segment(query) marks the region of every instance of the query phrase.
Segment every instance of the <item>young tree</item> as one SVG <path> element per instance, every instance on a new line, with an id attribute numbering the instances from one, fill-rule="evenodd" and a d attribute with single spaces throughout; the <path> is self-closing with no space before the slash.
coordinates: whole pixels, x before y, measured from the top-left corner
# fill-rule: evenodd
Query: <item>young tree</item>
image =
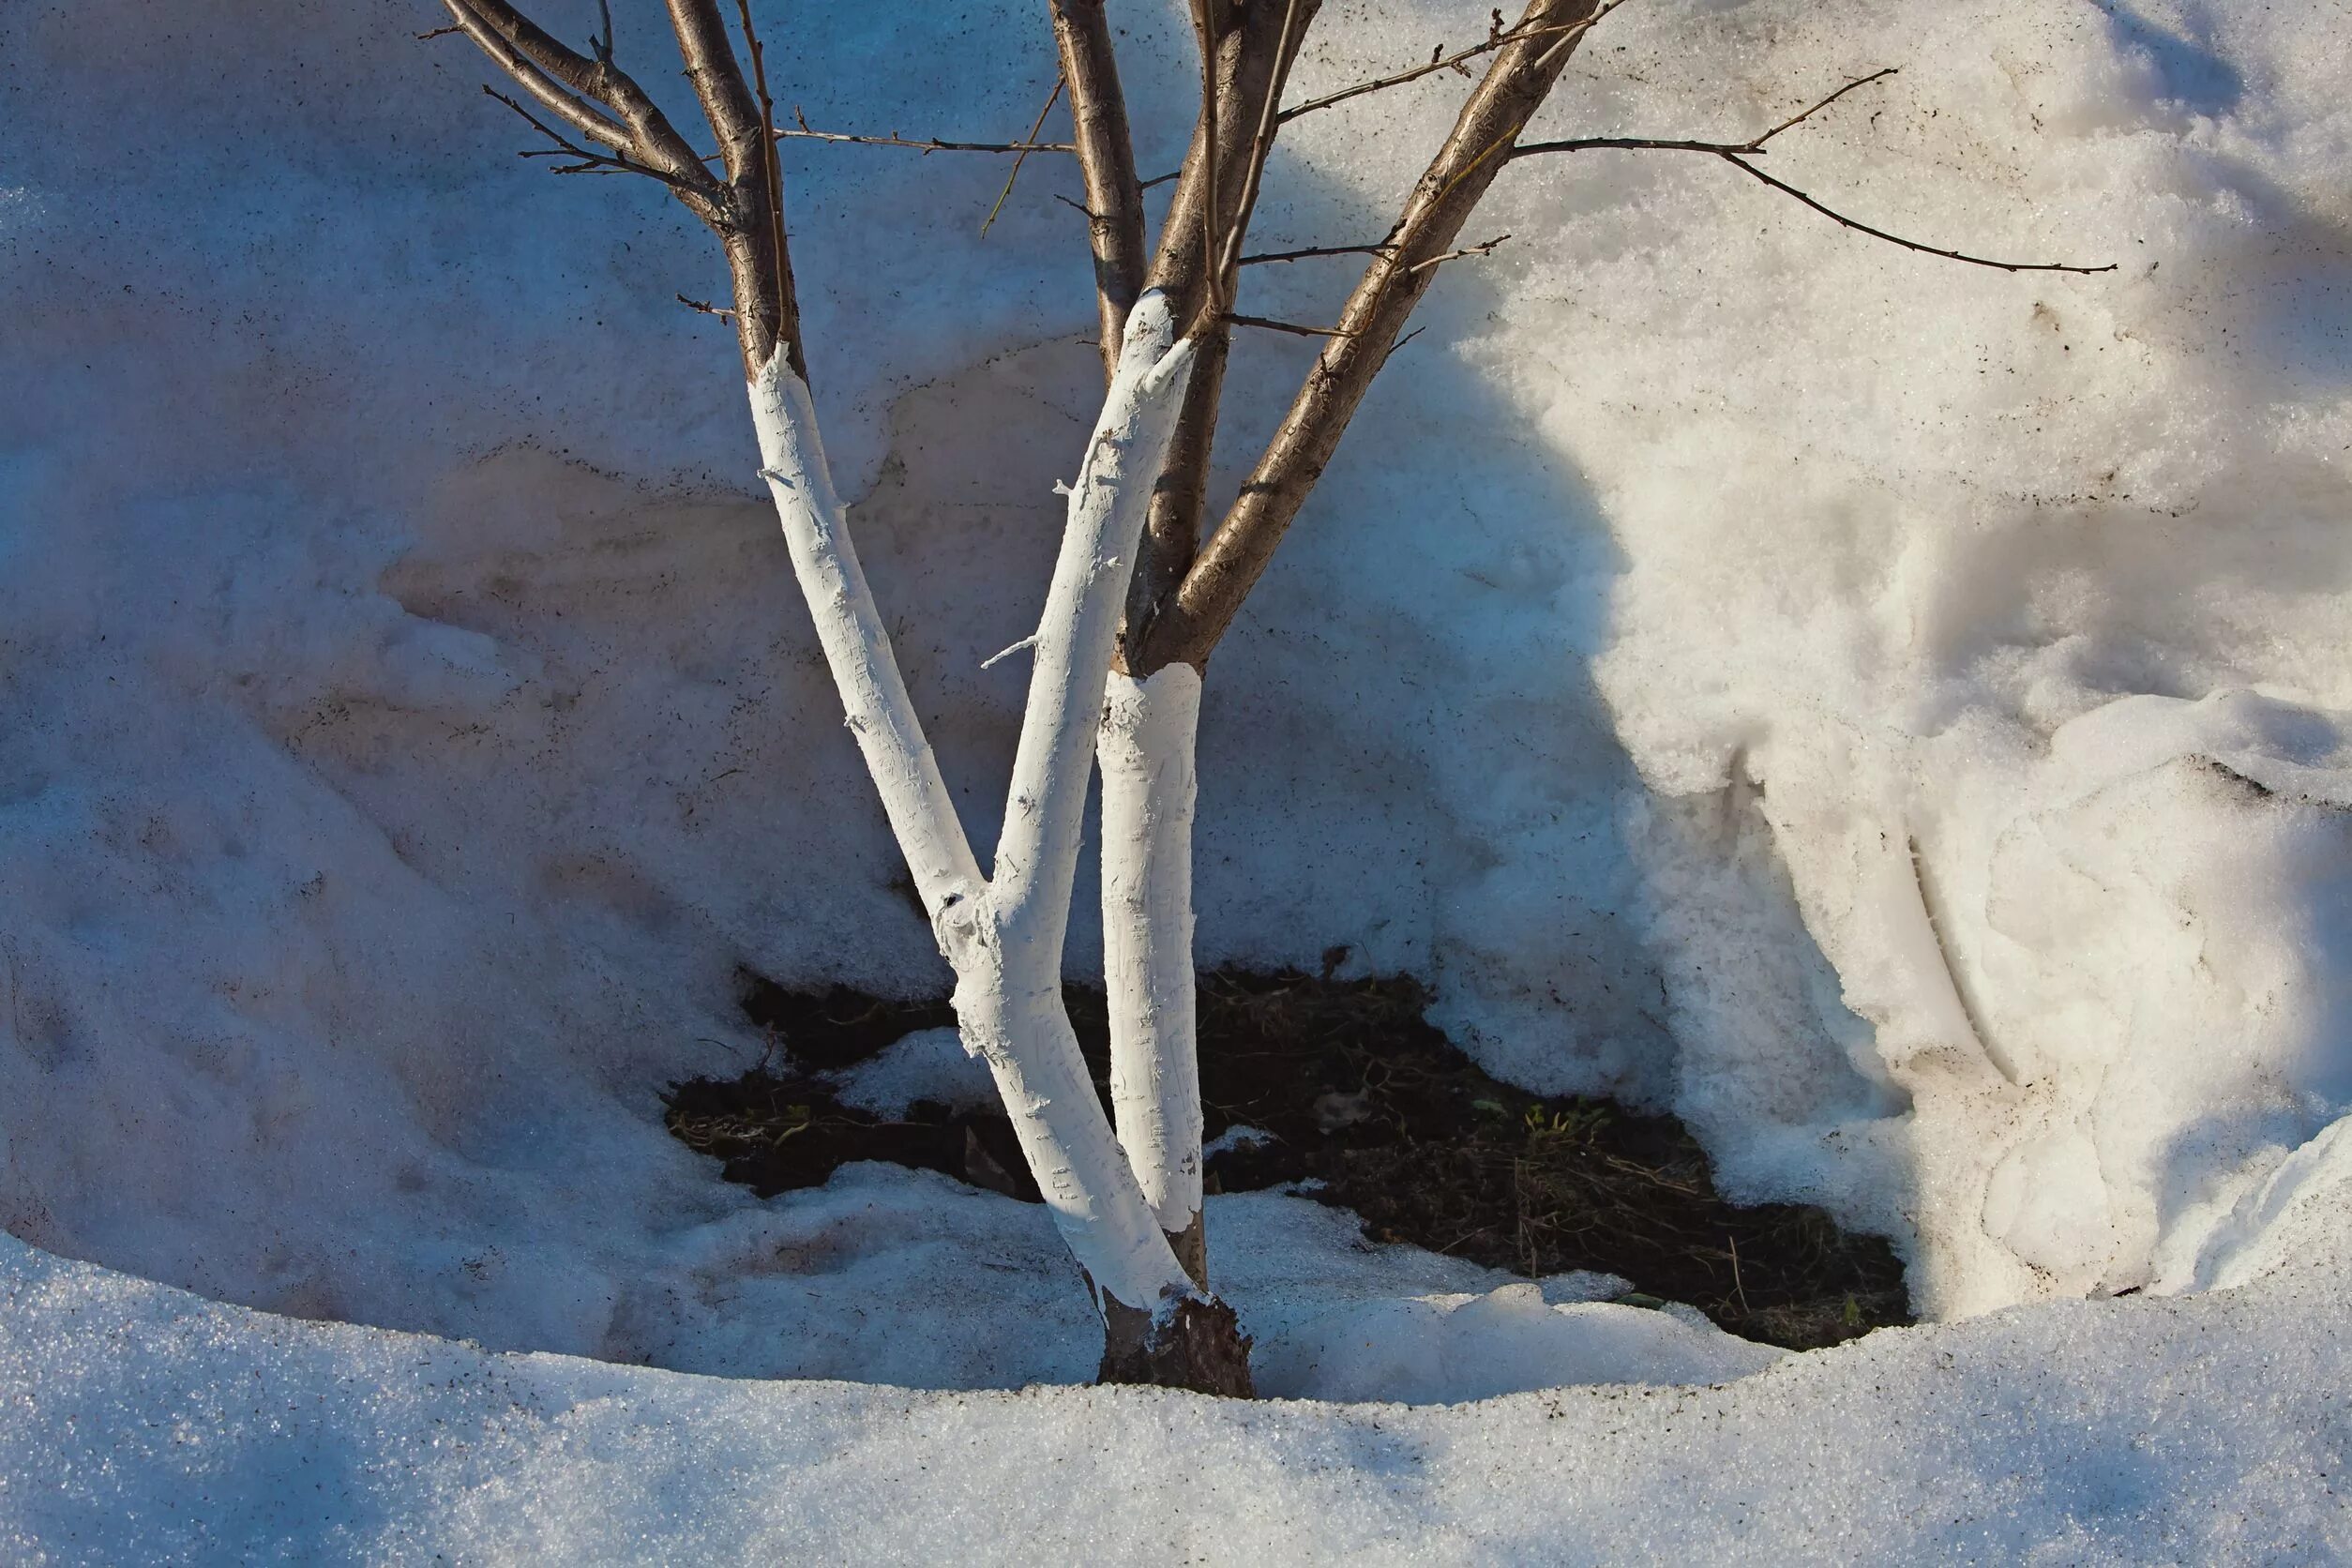
<path id="1" fill-rule="evenodd" d="M 1247 1339 L 1208 1287 L 1192 962 L 1191 836 L 1201 679 L 1211 654 L 1262 573 L 1440 266 L 1496 245 L 1458 246 L 1466 220 L 1515 157 L 1607 148 L 1709 153 L 1851 229 L 1952 259 L 2014 269 L 2105 270 L 1987 261 L 1906 241 L 1834 213 L 1746 160 L 1865 77 L 1746 143 L 1617 139 L 1520 143 L 1588 30 L 1621 0 L 1529 0 L 1519 20 L 1449 55 L 1287 109 L 1281 99 L 1321 0 L 1192 0 L 1202 102 L 1153 248 L 1104 0 L 1048 0 L 1073 124 L 1072 143 L 951 143 L 778 127 L 748 0 L 736 0 L 733 31 L 716 0 L 665 0 L 673 32 L 718 155 L 704 160 L 612 56 L 611 17 L 583 56 L 502 0 L 441 0 L 455 23 L 549 117 L 494 93 L 546 138 L 561 172 L 628 172 L 658 181 L 717 236 L 730 268 L 737 336 L 762 464 L 797 577 L 852 730 L 956 983 L 954 1003 L 966 1047 L 987 1061 L 1056 1224 L 1087 1276 L 1106 1330 L 1102 1378 L 1247 1395 Z M 988 874 L 981 872 L 914 712 L 825 467 L 800 329 L 776 143 L 793 137 L 942 151 L 1074 153 L 1084 173 L 1107 392 L 1079 469 L 1038 633 L 1001 837 Z M 1448 134 L 1381 240 L 1251 258 L 1243 249 L 1272 150 L 1285 122 L 1478 59 L 1485 68 Z M 1211 462 L 1232 327 L 1306 332 L 1323 345 L 1239 495 L 1203 544 Z M 1103 901 L 1116 1126 L 1103 1115 L 1060 995 L 1061 968 L 1088 778 L 1099 761 L 1102 777 Z M 1244 264 L 1344 253 L 1370 258 L 1334 327 L 1302 327 L 1233 310 Z"/>

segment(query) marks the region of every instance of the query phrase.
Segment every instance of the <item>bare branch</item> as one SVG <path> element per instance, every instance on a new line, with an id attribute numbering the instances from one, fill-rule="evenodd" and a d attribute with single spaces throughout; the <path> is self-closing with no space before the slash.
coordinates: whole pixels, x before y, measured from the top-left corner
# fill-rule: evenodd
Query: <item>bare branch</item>
<path id="1" fill-rule="evenodd" d="M 739 185 L 748 177 L 764 177 L 759 111 L 730 40 L 716 0 L 666 0 L 688 78 L 717 141 L 729 182 Z"/>
<path id="2" fill-rule="evenodd" d="M 1028 154 L 1024 151 L 1017 156 L 1003 187 L 981 227 L 980 235 L 984 239 L 1012 193 Z M 1047 100 L 1040 110 L 1026 141 L 1034 142 L 1041 131 L 1046 119 L 1064 90 L 1065 79 L 1058 73 L 1055 82 Z"/>
<path id="3" fill-rule="evenodd" d="M 1324 257 L 1381 254 L 1394 248 L 1386 243 L 1373 244 L 1308 247 L 1287 251 L 1266 252 L 1240 257 L 1236 265 L 1249 265 L 1289 263 L 1301 260 Z"/>
<path id="4" fill-rule="evenodd" d="M 1754 140 L 1750 150 L 1761 150 L 1765 144 L 1783 132 L 1803 122 L 1854 90 L 1871 84 L 1898 73 L 1899 68 L 1889 67 L 1849 81 L 1814 104 L 1774 126 Z"/>
<path id="5" fill-rule="evenodd" d="M 1220 250 L 1216 272 L 1211 285 L 1220 297 L 1230 299 L 1234 285 L 1232 275 L 1279 124 L 1277 92 L 1270 90 L 1262 100 L 1244 167 L 1244 183 L 1236 213 Z M 1278 58 L 1291 54 L 1299 0 L 1286 0 L 1281 30 L 1276 46 Z"/>
<path id="6" fill-rule="evenodd" d="M 1244 265 L 1288 263 L 1320 257 L 1384 254 L 1395 249 L 1390 242 L 1354 245 L 1310 247 L 1286 251 L 1268 252 L 1242 257 L 1237 264 Z M 1415 264 L 1414 271 L 1452 260 L 1488 254 L 1513 236 L 1506 234 L 1485 242 L 1427 259 Z"/>
<path id="7" fill-rule="evenodd" d="M 558 173 L 621 173 L 647 176 L 672 187 L 691 190 L 675 175 L 637 162 L 623 152 L 602 154 L 578 144 L 537 118 L 514 98 L 485 84 L 480 89 L 487 96 L 502 103 L 547 139 L 552 145 L 547 149 L 526 150 L 517 156 L 526 158 L 566 157 L 576 160 L 569 165 L 554 166 L 551 171 Z"/>
<path id="8" fill-rule="evenodd" d="M 1033 152 L 1072 153 L 1078 150 L 1073 143 L 1038 142 L 993 143 L 949 141 L 936 138 L 908 139 L 896 134 L 873 135 L 818 131 L 809 127 L 802 111 L 794 108 L 795 128 L 778 128 L 775 134 L 778 140 L 810 140 L 822 143 L 906 148 L 927 154 L 938 152 L 967 152 L 999 154 L 1021 154 Z"/>
<path id="9" fill-rule="evenodd" d="M 1507 32 L 1444 143 L 1416 184 L 1395 228 L 1369 264 L 1273 438 L 1227 514 L 1172 595 L 1151 610 L 1142 646 L 1126 649 L 1127 670 L 1142 677 L 1174 661 L 1203 665 L 1332 456 L 1349 420 L 1442 262 L 1455 254 L 1459 231 L 1506 161 L 1503 156 L 1556 84 L 1578 41 L 1611 7 L 1606 0 L 1530 0 L 1519 23 Z"/>
<path id="10" fill-rule="evenodd" d="M 1851 80 L 1811 105 L 1750 140 L 1739 143 L 1649 138 L 1588 138 L 1523 144 L 1512 150 L 1515 158 L 1545 153 L 1608 149 L 1630 150 L 1676 150 L 1712 153 L 1721 156 L 1764 153 L 1772 139 L 1813 116 L 1854 90 L 1897 74 L 1900 68 L 1886 68 Z"/>
<path id="11" fill-rule="evenodd" d="M 1512 237 L 1508 233 L 1489 240 L 1425 259 L 1412 264 L 1409 271 L 1417 272 L 1430 269 L 1453 260 L 1488 255 Z"/>
<path id="12" fill-rule="evenodd" d="M 1513 149 L 1513 158 L 1547 153 L 1596 150 L 1681 151 L 1711 155 L 1846 228 L 1919 253 L 2013 273 L 2033 271 L 2090 275 L 2116 270 L 2117 263 L 2095 266 L 2058 263 L 2010 262 L 1973 255 L 1908 239 L 1843 215 L 1802 190 L 1764 172 L 1747 159 L 1767 153 L 1772 139 L 1806 120 L 1853 90 L 1896 74 L 1896 68 L 1888 68 L 1849 81 L 1821 99 L 1745 143 L 1626 137 L 1584 138 L 1526 144 Z"/>
<path id="13" fill-rule="evenodd" d="M 626 125 L 589 100 L 595 97 L 587 84 L 595 64 L 566 50 L 508 7 L 502 15 L 496 0 L 444 0 L 459 27 L 503 70 L 550 113 L 587 138 L 617 150 L 635 151 L 636 139 Z M 544 48 L 528 48 L 518 39 L 544 40 Z"/>
<path id="14" fill-rule="evenodd" d="M 455 25 L 412 34 L 413 38 L 417 41 L 428 41 L 445 37 L 463 35 L 465 28 Z"/>
<path id="15" fill-rule="evenodd" d="M 731 309 L 715 306 L 708 302 L 695 300 L 680 293 L 674 296 L 679 303 L 696 311 L 731 322 L 735 320 L 737 312 Z"/>
<path id="16" fill-rule="evenodd" d="M 1157 484 L 1131 589 L 1117 667 L 1139 674 L 1128 656 L 1192 563 L 1205 519 L 1207 487 L 1230 329 L 1221 318 L 1231 298 L 1213 286 L 1230 235 L 1246 236 L 1247 215 L 1241 206 L 1248 162 L 1260 143 L 1254 134 L 1270 98 L 1276 105 L 1321 0 L 1255 0 L 1245 7 L 1231 0 L 1195 0 L 1196 29 L 1202 48 L 1202 104 L 1146 279 L 1146 288 L 1162 288 L 1199 349 L 1176 436 Z"/>
<path id="17" fill-rule="evenodd" d="M 1265 329 L 1292 335 L 1320 338 L 1341 338 L 1352 335 L 1337 327 L 1321 327 L 1244 314 L 1228 312 L 1222 319 L 1231 324 Z"/>
<path id="18" fill-rule="evenodd" d="M 2088 275 L 2116 271 L 2118 264 L 2086 265 L 2057 263 L 2031 263 L 2009 262 L 1981 257 L 1907 239 L 1840 214 L 1802 191 L 1777 179 L 1735 155 L 1718 155 L 1741 172 L 1847 228 L 1920 253 L 2011 273 L 2034 271 Z"/>
<path id="19" fill-rule="evenodd" d="M 738 0 L 741 26 L 752 66 L 753 83 L 758 106 L 761 164 L 764 186 L 776 294 L 780 305 L 779 332 L 790 330 L 797 339 L 794 294 L 783 213 L 783 187 L 773 102 L 764 70 L 764 52 L 755 27 L 748 0 Z M 611 38 L 610 11 L 606 13 L 608 45 Z M 795 360 L 805 376 L 805 363 Z M 792 352 L 799 353 L 796 341 Z"/>
<path id="20" fill-rule="evenodd" d="M 1086 204 L 1101 325 L 1099 339 L 1107 378 L 1115 369 L 1127 316 L 1142 288 L 1147 258 L 1144 217 L 1128 119 L 1104 0 L 1049 0 L 1063 77 L 1069 93 L 1075 146 L 1086 186 Z"/>
<path id="21" fill-rule="evenodd" d="M 456 23 L 542 106 L 588 138 L 625 152 L 636 161 L 673 175 L 683 200 L 707 223 L 716 223 L 722 192 L 696 158 L 690 146 L 633 79 L 608 61 L 585 57 L 552 38 L 505 0 L 443 0 Z"/>
<path id="22" fill-rule="evenodd" d="M 1366 95 L 1406 84 L 1449 69 L 1466 75 L 1465 62 L 1499 49 L 1517 39 L 1534 35 L 1523 26 L 1505 29 L 1498 25 L 1485 40 L 1447 55 L 1440 45 L 1428 62 L 1387 76 L 1370 80 L 1281 111 L 1280 118 L 1283 123 Z M 1613 3 L 1599 14 L 1614 8 Z"/>

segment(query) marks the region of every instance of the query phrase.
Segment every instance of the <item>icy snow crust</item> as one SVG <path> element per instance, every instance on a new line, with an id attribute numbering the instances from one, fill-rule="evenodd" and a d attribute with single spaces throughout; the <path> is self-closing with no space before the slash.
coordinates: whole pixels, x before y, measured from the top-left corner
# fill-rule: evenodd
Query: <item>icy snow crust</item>
<path id="1" fill-rule="evenodd" d="M 1924 1314 L 2260 1281 L 2338 1166 L 2352 1082 L 2352 555 L 2343 463 L 2352 445 L 2352 38 L 2340 6 L 1636 0 L 1595 35 L 1539 131 L 1745 135 L 1865 69 L 1905 68 L 1774 144 L 1770 166 L 1860 216 L 1996 256 L 2121 263 L 2094 279 L 1980 272 L 1865 243 L 1703 158 L 1594 154 L 1516 168 L 1474 226 L 1511 244 L 1448 271 L 1208 682 L 1198 895 L 1203 958 L 1415 970 L 1487 1064 L 1542 1092 L 1608 1091 L 1689 1119 L 1737 1192 L 1813 1199 L 1901 1239 Z M 661 1132 L 657 1087 L 757 1060 L 731 972 L 918 992 L 944 985 L 790 586 L 723 327 L 671 302 L 724 292 L 707 240 L 653 190 L 536 173 L 462 41 L 413 42 L 430 7 L 87 3 L 0 12 L 10 156 L 0 214 L 0 1221 L 25 1243 L 249 1307 L 685 1370 L 979 1387 L 1085 1375 L 1085 1323 L 1040 1213 L 870 1171 L 763 1206 Z M 1495 1532 L 1624 1507 L 1661 1540 L 1736 1528 L 1741 1500 L 1795 1484 L 1880 1519 L 1885 1541 L 2001 1542 L 2066 1515 L 2058 1557 L 2101 1556 L 2140 1515 L 2252 1556 L 2342 1439 L 2313 1363 L 2343 1325 L 2318 1274 L 2209 1301 L 2054 1306 L 1787 1364 L 1724 1395 L 1566 1395 L 1574 1440 L 1530 1399 L 1467 1417 L 1236 1412 L 1115 1394 L 963 1399 L 715 1386 L 259 1319 L 24 1253 L 9 1334 L 25 1424 L 206 1420 L 250 1359 L 301 1381 L 304 1467 L 395 1466 L 355 1381 L 394 1423 L 463 1413 L 482 1446 L 412 1472 L 444 1499 L 556 1486 L 550 1434 L 636 1476 L 659 1446 L 744 1458 L 646 1487 L 804 1486 L 771 1462 L 834 1439 L 869 1469 L 1039 1440 L 1115 1474 L 1146 1409 L 1290 1505 L 1231 1530 L 1379 1530 L 1425 1467 L 1573 1464 L 1520 1491 L 1473 1490 Z M 1098 394 L 1083 243 L 1044 159 L 982 246 L 996 161 L 795 147 L 789 166 L 815 387 L 863 551 L 975 838 L 991 838 L 1025 667 L 979 661 L 1033 630 L 1066 480 Z M 1271 1198 L 1220 1224 L 1293 1270 L 1289 1296 L 1235 1280 L 1270 1359 L 1330 1394 L 1490 1392 L 1442 1370 L 1448 1335 L 1533 1333 L 1526 1376 L 1731 1376 L 1699 1349 L 1560 1331 L 1581 1308 L 1433 1260 L 1378 1264 Z M 821 127 L 999 136 L 1025 126 L 1051 76 L 1041 7 L 795 6 L 789 96 Z M 1457 100 L 1444 78 L 1292 127 L 1256 234 L 1270 248 L 1377 233 Z M 1330 88 L 1483 30 L 1484 7 L 1396 2 L 1330 26 L 1300 88 Z M 1171 166 L 1187 112 L 1180 7 L 1134 6 L 1123 56 L 1148 170 Z M 1248 334 L 1232 374 L 1229 456 L 1251 455 L 1307 351 Z M 1251 309 L 1326 320 L 1348 275 L 1326 263 L 1251 269 Z M 621 7 L 621 54 L 671 92 L 655 11 Z M 15 1474 L 95 1455 L 88 1438 L 12 1449 Z M 410 1493 L 336 1537 L 376 1550 Z M 1721 1508 L 1642 1513 L 1701 1475 Z M 81 1371 L 68 1392 L 23 1368 L 49 1348 Z M 548 0 L 556 30 L 584 38 L 593 6 Z M 559 1538 L 595 1487 L 531 1514 Z M 1952 1463 L 1951 1516 L 1912 1495 Z"/>

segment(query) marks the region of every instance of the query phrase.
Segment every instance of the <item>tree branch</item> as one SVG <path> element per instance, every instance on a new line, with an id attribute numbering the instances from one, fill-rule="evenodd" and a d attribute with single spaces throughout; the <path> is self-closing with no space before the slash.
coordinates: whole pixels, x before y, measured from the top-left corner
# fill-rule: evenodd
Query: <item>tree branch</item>
<path id="1" fill-rule="evenodd" d="M 676 188 L 691 191 L 677 176 L 635 161 L 623 151 L 604 155 L 576 143 L 530 113 L 521 103 L 484 83 L 481 92 L 508 108 L 552 143 L 549 148 L 524 151 L 517 156 L 526 158 L 566 157 L 576 159 L 571 165 L 552 167 L 552 172 L 560 173 L 633 173 L 652 178 Z"/>
<path id="2" fill-rule="evenodd" d="M 1610 7 L 1605 0 L 1530 0 L 1519 23 L 1504 38 L 1448 137 L 1416 185 L 1383 249 L 1375 255 L 1266 449 L 1226 516 L 1177 588 L 1151 618 L 1141 647 L 1129 646 L 1127 670 L 1140 678 L 1180 660 L 1200 668 L 1268 564 L 1412 311 L 1454 249 L 1460 229 L 1508 159 L 1496 155 L 1511 146 L 1562 74 L 1577 42 Z"/>
<path id="3" fill-rule="evenodd" d="M 1016 157 L 1004 185 L 981 227 L 980 235 L 984 239 L 1012 193 L 1028 154 L 1025 149 Z M 1048 98 L 1038 113 L 1027 140 L 1033 143 L 1042 129 L 1046 119 L 1064 90 L 1065 79 L 1058 73 Z"/>
<path id="4" fill-rule="evenodd" d="M 1267 252 L 1242 256 L 1236 264 L 1244 266 L 1259 264 L 1280 264 L 1320 257 L 1381 254 L 1393 248 L 1384 242 L 1377 244 L 1306 247 L 1288 251 Z"/>
<path id="5" fill-rule="evenodd" d="M 1001 154 L 1021 154 L 1033 152 L 1072 153 L 1078 150 L 1071 143 L 987 143 L 949 141 L 936 138 L 908 139 L 896 135 L 871 135 L 818 131 L 809 127 L 802 111 L 794 108 L 795 127 L 779 128 L 775 133 L 778 140 L 810 140 L 823 143 L 906 148 L 927 154 L 937 152 L 969 152 Z"/>
<path id="6" fill-rule="evenodd" d="M 1104 0 L 1048 0 L 1071 109 L 1074 143 L 1083 176 L 1100 321 L 1099 343 L 1107 378 L 1115 371 L 1128 315 L 1142 289 L 1147 258 L 1144 215 L 1127 114 Z"/>
<path id="7" fill-rule="evenodd" d="M 1317 0 L 1195 0 L 1196 25 L 1203 51 L 1202 109 L 1177 179 L 1145 287 L 1162 289 L 1200 346 L 1170 456 L 1157 484 L 1134 578 L 1117 659 L 1119 668 L 1139 675 L 1128 656 L 1193 561 L 1204 522 L 1208 476 L 1230 335 L 1214 279 L 1231 235 L 1245 238 L 1249 214 L 1242 208 L 1248 162 L 1261 144 L 1255 132 L 1269 102 L 1277 103 L 1305 37 L 1321 6 Z"/>
<path id="8" fill-rule="evenodd" d="M 718 221 L 722 189 L 702 168 L 689 145 L 632 78 L 607 60 L 591 59 L 560 43 L 505 0 L 443 0 L 460 28 L 535 99 L 582 134 L 674 177 L 673 188 L 706 224 Z"/>
<path id="9" fill-rule="evenodd" d="M 1228 312 L 1222 319 L 1232 324 L 1270 330 L 1292 335 L 1323 338 L 1339 338 L 1351 335 L 1341 328 L 1314 326 L 1250 315 Z"/>
<path id="10" fill-rule="evenodd" d="M 1681 151 L 1711 155 L 1846 228 L 1919 253 L 2008 272 L 2040 271 L 2091 275 L 2116 270 L 2117 263 L 2095 266 L 2058 263 L 2010 262 L 1973 255 L 1908 239 L 1841 214 L 1803 191 L 1764 172 L 1746 159 L 1768 152 L 1768 144 L 1781 133 L 1803 122 L 1855 89 L 1897 74 L 1897 68 L 1888 68 L 1847 82 L 1819 100 L 1745 143 L 1650 138 L 1609 137 L 1575 139 L 1526 144 L 1511 150 L 1514 158 L 1540 154 L 1596 150 Z"/>
<path id="11" fill-rule="evenodd" d="M 1487 39 L 1447 55 L 1440 44 L 1427 63 L 1388 76 L 1370 80 L 1282 111 L 1280 117 L 1283 123 L 1353 98 L 1405 84 L 1450 69 L 1468 76 L 1465 62 L 1499 49 L 1518 38 L 1535 36 L 1523 25 L 1507 29 L 1501 27 L 1499 10 Z M 1612 0 L 1591 20 L 1594 22 L 1622 0 Z"/>
<path id="12" fill-rule="evenodd" d="M 716 141 L 724 174 L 721 220 L 712 225 L 721 239 L 733 286 L 736 329 L 747 378 L 755 380 L 781 347 L 795 376 L 807 383 L 807 369 L 801 344 L 796 294 L 781 212 L 781 183 L 775 147 L 773 106 L 765 98 L 763 60 L 747 5 L 739 0 L 739 19 L 762 87 L 757 98 L 737 56 L 716 0 L 666 0 L 686 76 Z"/>

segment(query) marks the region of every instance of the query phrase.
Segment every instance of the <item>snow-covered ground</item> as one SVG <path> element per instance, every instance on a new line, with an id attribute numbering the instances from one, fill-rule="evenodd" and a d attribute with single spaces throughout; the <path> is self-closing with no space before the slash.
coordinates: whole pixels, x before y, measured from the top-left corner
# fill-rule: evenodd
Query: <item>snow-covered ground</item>
<path id="1" fill-rule="evenodd" d="M 1981 272 L 1866 242 L 1704 159 L 1601 153 L 1518 167 L 1473 226 L 1511 243 L 1449 270 L 1209 679 L 1201 773 L 1202 957 L 1421 972 L 1451 1030 L 1493 1067 L 1544 1093 L 1606 1090 L 1684 1115 L 1742 1195 L 1808 1198 L 1899 1238 L 1922 1313 L 1952 1322 L 1785 1362 L 1716 1391 L 1530 1395 L 1467 1410 L 1231 1410 L 1127 1393 L 966 1394 L 706 1383 L 674 1371 L 986 1389 L 1086 1375 L 1083 1312 L 1041 1213 L 896 1171 L 761 1204 L 661 1131 L 660 1085 L 756 1060 L 733 972 L 927 993 L 943 983 L 815 656 L 754 467 L 727 332 L 672 301 L 722 292 L 706 239 L 650 189 L 545 175 L 426 4 L 92 0 L 0 8 L 0 1213 L 10 1248 L 5 1515 L 57 1555 L 653 1555 L 652 1542 L 921 1554 L 927 1541 L 1155 1555 L 1183 1517 L 1201 1555 L 1434 1549 L 1625 1557 L 1745 1544 L 1769 1555 L 2326 1558 L 2345 1434 L 2334 1374 L 2346 1267 L 2337 1120 L 2352 1108 L 2352 21 L 2340 0 L 1631 0 L 1577 59 L 1545 132 L 1743 135 L 1877 66 L 1904 68 L 1774 143 L 1770 167 L 1859 217 L 1996 256 L 2120 264 L 2095 279 Z M 1096 383 L 1083 236 L 1042 158 L 984 243 L 1001 164 L 853 148 L 793 149 L 794 240 L 829 446 L 916 694 L 978 837 L 1000 796 L 1023 667 L 979 663 L 1028 631 Z M 1762 1359 L 1671 1316 L 1523 1289 L 1446 1259 L 1362 1249 L 1320 1209 L 1264 1196 L 1211 1214 L 1272 1387 L 1334 1397 L 1446 1398 L 1561 1380 L 1727 1378 Z M 1042 6 L 823 2 L 774 12 L 812 125 L 971 136 L 1017 133 L 1051 83 Z M 1460 91 L 1445 78 L 1296 123 L 1256 234 L 1268 247 L 1376 234 Z M 1481 5 L 1334 6 L 1301 90 L 1342 83 L 1483 31 Z M 1179 5 L 1138 0 L 1122 56 L 1151 169 L 1173 162 L 1190 89 Z M 1253 336 L 1236 360 L 1227 453 L 1245 458 L 1301 369 L 1300 344 Z M 1322 320 L 1348 275 L 1327 263 L 1251 269 L 1252 309 Z M 1042 1443 L 1070 1477 L 1050 1520 L 1003 1486 L 1010 1455 Z M 668 89 L 657 8 L 626 4 L 619 48 Z M 1165 1447 L 1184 1455 L 1151 1511 L 1095 1508 Z M 549 23 L 584 38 L 590 0 L 544 0 Z"/>

